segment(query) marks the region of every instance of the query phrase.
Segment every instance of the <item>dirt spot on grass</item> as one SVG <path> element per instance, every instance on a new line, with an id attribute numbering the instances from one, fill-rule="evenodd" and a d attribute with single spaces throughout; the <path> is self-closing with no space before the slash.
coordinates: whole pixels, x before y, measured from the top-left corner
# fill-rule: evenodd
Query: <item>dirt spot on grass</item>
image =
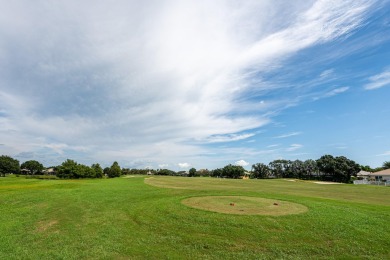
<path id="1" fill-rule="evenodd" d="M 57 220 L 50 220 L 48 221 L 39 221 L 37 224 L 36 232 L 41 233 L 45 232 L 55 226 L 58 222 Z M 57 232 L 55 229 L 53 232 Z"/>
<path id="2" fill-rule="evenodd" d="M 309 210 L 307 207 L 301 204 L 278 200 L 254 197 L 240 196 L 206 196 L 204 197 L 193 197 L 182 200 L 182 203 L 187 206 L 199 209 L 227 214 L 248 215 L 259 215 L 278 216 L 303 213 Z"/>

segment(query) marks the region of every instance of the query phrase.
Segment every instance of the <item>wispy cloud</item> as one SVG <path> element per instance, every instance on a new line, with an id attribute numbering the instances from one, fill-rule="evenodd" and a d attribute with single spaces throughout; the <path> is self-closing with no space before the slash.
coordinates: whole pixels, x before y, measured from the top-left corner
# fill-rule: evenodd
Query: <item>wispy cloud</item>
<path id="1" fill-rule="evenodd" d="M 344 87 L 336 88 L 323 94 L 319 97 L 314 97 L 313 100 L 318 100 L 318 99 L 331 97 L 345 92 L 349 90 L 349 87 L 345 87 L 347 86 Z"/>
<path id="2" fill-rule="evenodd" d="M 282 138 L 286 138 L 294 136 L 300 135 L 303 133 L 301 132 L 291 132 L 293 133 L 289 133 L 281 135 L 275 137 L 273 138 L 278 138 L 278 139 Z"/>
<path id="3" fill-rule="evenodd" d="M 390 156 L 390 151 L 387 151 L 381 154 L 375 155 L 378 156 Z"/>
<path id="4" fill-rule="evenodd" d="M 220 135 L 214 135 L 209 137 L 205 139 L 205 142 L 210 143 L 230 142 L 234 141 L 243 140 L 254 136 L 256 134 L 250 133 L 246 134 L 238 134 Z"/>
<path id="5" fill-rule="evenodd" d="M 369 78 L 369 82 L 370 81 L 368 84 L 364 85 L 364 89 L 369 90 L 371 90 L 381 88 L 386 86 L 390 86 L 390 69 L 386 69 L 386 70 L 381 73 L 380 73 Z"/>
<path id="6" fill-rule="evenodd" d="M 291 144 L 290 147 L 286 148 L 286 151 L 291 152 L 291 151 L 295 151 L 303 147 L 303 145 L 299 144 Z"/>
<path id="7" fill-rule="evenodd" d="M 333 76 L 334 70 L 335 69 L 328 69 L 324 71 L 320 74 L 320 78 L 324 79 L 329 78 L 332 74 Z"/>
<path id="8" fill-rule="evenodd" d="M 345 92 L 350 89 L 348 88 L 350 87 L 339 87 L 341 88 L 337 88 L 330 91 L 325 94 L 325 97 L 329 97 Z"/>

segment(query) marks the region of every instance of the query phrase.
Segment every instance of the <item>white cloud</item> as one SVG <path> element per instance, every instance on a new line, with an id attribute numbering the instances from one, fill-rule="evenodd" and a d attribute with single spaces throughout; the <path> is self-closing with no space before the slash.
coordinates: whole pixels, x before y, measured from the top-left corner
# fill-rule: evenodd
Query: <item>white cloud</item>
<path id="1" fill-rule="evenodd" d="M 381 154 L 376 155 L 378 156 L 390 156 L 390 151 L 387 151 Z"/>
<path id="2" fill-rule="evenodd" d="M 329 97 L 345 92 L 350 89 L 348 88 L 350 87 L 339 87 L 341 88 L 337 88 L 330 91 L 325 94 L 325 97 Z"/>
<path id="3" fill-rule="evenodd" d="M 320 74 L 320 78 L 324 79 L 329 77 L 333 75 L 334 74 L 334 70 L 333 69 L 329 69 L 324 71 Z"/>
<path id="4" fill-rule="evenodd" d="M 44 147 L 66 157 L 83 153 L 85 160 L 109 162 L 116 160 L 130 163 L 137 160 L 155 165 L 159 162 L 166 162 L 170 165 L 193 158 L 208 164 L 197 155 L 210 153 L 209 143 L 230 142 L 254 137 L 254 129 L 267 125 L 275 111 L 291 106 L 291 97 L 272 100 L 262 98 L 250 101 L 251 93 L 274 91 L 278 84 L 266 81 L 257 84 L 263 74 L 281 67 L 284 61 L 303 49 L 332 40 L 349 33 L 359 26 L 371 2 L 367 1 L 295 1 L 279 3 L 272 1 L 158 1 L 148 2 L 116 1 L 115 5 L 104 2 L 99 3 L 60 1 L 49 3 L 38 3 L 26 9 L 27 1 L 3 3 L 0 18 L 0 86 L 0 109 L 7 117 L 0 117 L 0 138 L 9 152 L 16 154 L 22 151 L 41 152 Z M 257 153 L 257 150 L 244 150 L 248 153 Z M 279 138 L 301 134 L 297 132 Z M 198 144 L 192 140 L 202 140 Z"/>
<path id="5" fill-rule="evenodd" d="M 370 90 L 381 88 L 390 85 L 390 69 L 387 69 L 381 73 L 373 76 L 369 78 L 370 83 L 366 84 L 363 89 Z"/>
<path id="6" fill-rule="evenodd" d="M 178 163 L 177 165 L 181 168 L 189 168 L 191 165 L 188 163 Z"/>
<path id="7" fill-rule="evenodd" d="M 290 147 L 286 148 L 286 151 L 291 152 L 291 151 L 295 151 L 302 148 L 304 146 L 300 144 L 291 144 Z"/>
<path id="8" fill-rule="evenodd" d="M 279 138 L 277 139 L 282 138 L 286 138 L 294 136 L 300 135 L 303 133 L 301 132 L 291 132 L 293 133 L 289 133 L 281 135 L 274 137 L 275 138 Z"/>
<path id="9" fill-rule="evenodd" d="M 158 167 L 162 169 L 166 168 L 170 165 L 168 164 L 159 164 Z"/>
<path id="10" fill-rule="evenodd" d="M 318 99 L 330 97 L 340 94 L 349 90 L 349 87 L 339 87 L 341 88 L 337 88 L 327 92 L 325 94 L 321 94 L 323 95 L 319 97 L 314 97 L 313 100 L 318 100 Z"/>
<path id="11" fill-rule="evenodd" d="M 240 161 L 236 161 L 235 164 L 236 165 L 244 167 L 250 164 L 244 160 L 238 160 Z"/>
<path id="12" fill-rule="evenodd" d="M 250 133 L 246 134 L 237 134 L 219 135 L 214 135 L 209 137 L 204 141 L 210 143 L 229 142 L 241 140 L 249 138 L 254 136 L 256 134 Z"/>

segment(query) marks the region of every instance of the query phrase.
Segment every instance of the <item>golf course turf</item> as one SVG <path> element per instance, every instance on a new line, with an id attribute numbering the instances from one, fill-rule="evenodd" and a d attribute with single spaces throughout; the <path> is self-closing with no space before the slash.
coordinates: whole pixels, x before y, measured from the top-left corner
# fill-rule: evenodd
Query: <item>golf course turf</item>
<path id="1" fill-rule="evenodd" d="M 0 240 L 2 244 L 0 251 L 0 259 L 222 259 L 351 259 L 390 259 L 390 188 L 365 185 L 321 185 L 308 181 L 266 180 L 236 180 L 201 177 L 195 178 L 152 176 L 154 177 L 139 176 L 128 178 L 73 180 L 42 180 L 11 176 L 0 178 Z M 283 210 L 284 204 L 298 205 L 301 211 L 286 215 L 239 214 L 249 210 L 262 203 Z M 232 212 L 214 212 L 206 208 L 194 208 L 194 204 L 220 203 L 219 207 L 226 208 Z M 213 204 L 212 209 L 219 208 Z"/>
<path id="2" fill-rule="evenodd" d="M 295 203 L 284 201 L 254 197 L 242 196 L 206 196 L 202 197 L 192 197 L 182 201 L 183 204 L 194 208 L 228 214 L 251 215 L 262 215 L 277 216 L 302 213 L 308 211 L 305 206 Z"/>

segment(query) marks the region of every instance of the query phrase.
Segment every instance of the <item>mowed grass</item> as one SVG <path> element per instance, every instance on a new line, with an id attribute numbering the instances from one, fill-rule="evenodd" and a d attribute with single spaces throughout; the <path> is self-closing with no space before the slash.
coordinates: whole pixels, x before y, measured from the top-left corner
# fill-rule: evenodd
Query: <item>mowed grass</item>
<path id="1" fill-rule="evenodd" d="M 202 196 L 200 197 L 191 197 L 182 201 L 183 204 L 194 208 L 210 211 L 229 214 L 250 215 L 261 215 L 278 216 L 283 215 L 298 214 L 306 212 L 308 208 L 300 204 L 284 201 L 254 197 L 242 196 Z"/>
<path id="2" fill-rule="evenodd" d="M 0 259 L 222 259 L 348 259 L 352 258 L 377 259 L 390 259 L 390 187 L 382 187 L 358 185 L 321 185 L 309 182 L 278 180 L 232 180 L 209 178 L 157 177 L 150 178 L 140 177 L 93 180 L 41 180 L 12 177 L 0 178 Z M 305 213 L 281 216 L 241 215 L 220 213 L 192 208 L 181 203 L 185 199 L 203 196 L 248 196 L 297 203 L 309 208 Z"/>

